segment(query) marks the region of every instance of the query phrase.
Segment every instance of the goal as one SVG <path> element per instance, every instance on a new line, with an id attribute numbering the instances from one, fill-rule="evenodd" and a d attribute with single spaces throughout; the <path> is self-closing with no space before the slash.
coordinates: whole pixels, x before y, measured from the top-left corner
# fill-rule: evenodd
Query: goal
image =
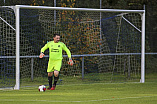
<path id="1" fill-rule="evenodd" d="M 63 41 L 71 51 L 74 62 L 74 66 L 70 66 L 67 64 L 68 58 L 64 51 L 63 54 L 63 63 L 58 84 L 63 84 L 70 83 L 74 84 L 85 83 L 91 83 L 120 82 L 129 81 L 145 83 L 145 10 L 131 10 L 109 9 L 100 9 L 78 8 L 55 7 L 39 6 L 35 6 L 17 5 L 15 6 L 10 6 L 0 7 L 0 88 L 8 87 L 12 87 L 16 89 L 20 89 L 20 86 L 45 85 L 47 84 L 47 72 L 46 74 L 48 59 L 48 49 L 45 53 L 46 55 L 44 59 L 39 59 L 40 50 L 48 41 L 52 41 L 54 33 L 59 33 L 61 36 L 61 41 Z"/>

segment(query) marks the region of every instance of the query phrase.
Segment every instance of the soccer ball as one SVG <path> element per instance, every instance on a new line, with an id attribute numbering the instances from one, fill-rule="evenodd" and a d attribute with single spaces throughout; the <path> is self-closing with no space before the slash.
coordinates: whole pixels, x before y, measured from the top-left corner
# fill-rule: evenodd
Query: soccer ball
<path id="1" fill-rule="evenodd" d="M 46 86 L 44 85 L 40 85 L 38 89 L 40 91 L 38 92 L 42 92 L 46 91 Z"/>

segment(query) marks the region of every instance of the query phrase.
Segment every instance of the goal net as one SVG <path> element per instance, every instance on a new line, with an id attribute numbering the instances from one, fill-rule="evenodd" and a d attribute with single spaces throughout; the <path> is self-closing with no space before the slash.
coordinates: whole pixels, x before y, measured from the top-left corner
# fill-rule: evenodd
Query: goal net
<path id="1" fill-rule="evenodd" d="M 46 85 L 48 84 L 47 79 L 47 75 L 48 53 L 49 55 L 48 49 L 45 53 L 45 58 L 39 60 L 40 49 L 48 42 L 53 40 L 53 34 L 58 32 L 61 36 L 61 41 L 65 43 L 72 53 L 72 57 L 74 61 L 74 65 L 70 67 L 67 63 L 68 59 L 66 54 L 67 53 L 63 52 L 63 57 L 64 55 L 62 66 L 60 73 L 60 78 L 57 84 L 70 84 L 91 83 L 120 82 L 131 81 L 135 81 L 139 82 L 141 77 L 141 68 L 142 28 L 142 15 L 143 11 L 141 10 L 133 12 L 130 10 L 126 11 L 115 11 L 113 8 L 113 11 L 102 11 L 98 9 L 89 9 L 85 8 L 79 9 L 75 8 L 47 7 L 19 6 L 19 25 L 16 23 L 15 8 L 3 7 L 0 8 L 0 75 L 0 87 L 14 87 L 15 83 L 18 78 L 16 73 L 18 69 L 16 65 L 17 59 L 16 54 L 17 50 L 16 37 L 17 26 L 19 26 L 19 53 L 20 53 L 19 57 L 20 86 L 28 86 L 45 84 Z"/>

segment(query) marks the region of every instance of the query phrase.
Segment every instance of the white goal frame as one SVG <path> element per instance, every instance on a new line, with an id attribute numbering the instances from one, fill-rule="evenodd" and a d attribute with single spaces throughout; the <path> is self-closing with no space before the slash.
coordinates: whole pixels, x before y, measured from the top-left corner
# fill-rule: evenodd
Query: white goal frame
<path id="1" fill-rule="evenodd" d="M 114 9 L 97 9 L 81 8 L 76 8 L 60 7 L 56 7 L 40 6 L 33 6 L 21 5 L 18 5 L 14 6 L 10 6 L 10 8 L 13 8 L 15 12 L 16 20 L 16 31 L 15 29 L 16 33 L 16 83 L 14 89 L 19 90 L 20 88 L 20 8 L 29 9 L 45 9 L 49 10 L 47 9 L 56 10 L 68 10 L 73 11 L 71 10 L 80 11 L 87 11 L 104 12 L 113 12 L 130 13 L 140 13 L 142 18 L 141 17 L 142 21 L 142 25 L 141 38 L 141 78 L 140 83 L 144 83 L 145 81 L 145 10 L 130 10 Z"/>

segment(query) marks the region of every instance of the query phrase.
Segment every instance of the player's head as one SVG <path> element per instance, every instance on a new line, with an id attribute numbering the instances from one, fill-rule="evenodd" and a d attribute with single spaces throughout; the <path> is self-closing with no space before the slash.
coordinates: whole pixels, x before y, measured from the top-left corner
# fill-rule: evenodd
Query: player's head
<path id="1" fill-rule="evenodd" d="M 53 38 L 55 43 L 58 43 L 60 40 L 60 34 L 54 34 Z"/>

